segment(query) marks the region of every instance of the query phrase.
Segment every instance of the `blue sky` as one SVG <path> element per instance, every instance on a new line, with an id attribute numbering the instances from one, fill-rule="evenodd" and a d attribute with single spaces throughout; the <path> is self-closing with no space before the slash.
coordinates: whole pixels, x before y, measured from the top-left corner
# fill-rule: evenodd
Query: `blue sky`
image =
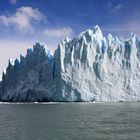
<path id="1" fill-rule="evenodd" d="M 54 50 L 62 39 L 67 36 L 72 37 L 76 36 L 82 31 L 88 28 L 91 28 L 96 25 L 99 25 L 102 31 L 105 36 L 110 32 L 115 36 L 122 37 L 129 37 L 130 33 L 133 32 L 140 36 L 140 30 L 139 26 L 140 20 L 140 0 L 0 0 L 0 73 L 7 63 L 8 58 L 14 58 L 19 56 L 19 52 L 25 54 L 25 50 L 29 47 L 35 42 L 38 41 L 46 43 L 50 49 Z"/>

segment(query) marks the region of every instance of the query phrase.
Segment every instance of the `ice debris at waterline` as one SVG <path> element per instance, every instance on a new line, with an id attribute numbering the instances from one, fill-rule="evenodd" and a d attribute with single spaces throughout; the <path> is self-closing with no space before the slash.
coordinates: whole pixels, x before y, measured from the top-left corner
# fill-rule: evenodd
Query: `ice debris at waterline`
<path id="1" fill-rule="evenodd" d="M 104 37 L 99 27 L 96 26 L 92 29 L 90 29 L 83 32 L 76 38 L 72 39 L 67 38 L 63 40 L 53 54 L 46 48 L 46 46 L 40 43 L 36 43 L 33 48 L 28 49 L 25 58 L 21 55 L 19 60 L 16 59 L 15 61 L 9 60 L 9 64 L 6 70 L 3 74 L 1 83 L 0 84 L 0 101 L 8 101 L 19 102 L 30 101 L 34 102 L 38 101 L 140 101 L 140 41 L 138 37 L 134 34 L 127 40 L 121 40 L 109 34 L 107 38 Z"/>

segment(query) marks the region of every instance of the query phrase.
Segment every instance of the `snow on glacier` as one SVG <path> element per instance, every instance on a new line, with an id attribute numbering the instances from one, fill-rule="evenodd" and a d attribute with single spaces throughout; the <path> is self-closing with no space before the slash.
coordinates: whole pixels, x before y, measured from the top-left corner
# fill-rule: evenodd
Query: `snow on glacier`
<path id="1" fill-rule="evenodd" d="M 130 38 L 126 40 L 118 39 L 117 37 L 113 37 L 110 33 L 107 37 L 104 37 L 101 30 L 99 26 L 96 26 L 81 33 L 80 33 L 78 37 L 73 39 L 67 38 L 62 40 L 53 54 L 49 51 L 45 44 L 41 43 L 37 43 L 33 45 L 33 48 L 29 48 L 25 57 L 21 55 L 20 60 L 10 61 L 5 73 L 3 73 L 2 80 L 0 84 L 0 97 L 2 101 L 139 101 L 140 99 L 140 41 L 138 37 L 133 33 Z"/>

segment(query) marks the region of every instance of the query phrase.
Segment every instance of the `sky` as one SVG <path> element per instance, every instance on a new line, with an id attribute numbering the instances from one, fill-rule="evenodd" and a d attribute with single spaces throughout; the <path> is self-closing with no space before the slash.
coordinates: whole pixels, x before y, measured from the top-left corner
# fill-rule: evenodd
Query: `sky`
<path id="1" fill-rule="evenodd" d="M 43 42 L 53 51 L 55 50 L 62 39 L 66 37 L 75 37 L 81 32 L 96 25 L 99 25 L 105 37 L 109 33 L 110 33 L 121 38 L 128 38 L 131 32 L 135 33 L 140 37 L 140 29 L 139 25 L 140 21 L 140 0 L 0 0 L 0 75 L 5 67 L 7 66 L 9 58 L 14 58 L 19 57 L 20 53 L 25 54 L 27 48 L 32 46 L 36 41 Z"/>

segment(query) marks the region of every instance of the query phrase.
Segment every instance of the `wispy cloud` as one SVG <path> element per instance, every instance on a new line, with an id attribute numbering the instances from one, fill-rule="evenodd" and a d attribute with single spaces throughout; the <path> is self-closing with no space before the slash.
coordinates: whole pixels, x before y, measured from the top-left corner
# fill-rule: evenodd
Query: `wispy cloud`
<path id="1" fill-rule="evenodd" d="M 44 30 L 43 34 L 44 32 L 44 35 L 51 37 L 62 38 L 63 38 L 72 36 L 73 32 L 72 28 L 68 27 L 63 27 L 63 28 L 49 29 L 48 28 Z"/>
<path id="2" fill-rule="evenodd" d="M 111 6 L 112 8 L 112 3 L 110 1 L 108 4 L 109 9 Z"/>
<path id="3" fill-rule="evenodd" d="M 124 38 L 128 38 L 130 35 L 130 33 L 134 33 L 138 35 L 139 36 L 140 36 L 140 32 L 139 23 L 140 22 L 139 19 L 134 19 L 136 20 L 132 19 L 134 20 L 126 21 L 123 23 L 116 25 L 109 25 L 103 28 L 103 29 L 105 32 L 114 34 L 116 36 Z"/>
<path id="4" fill-rule="evenodd" d="M 9 3 L 14 4 L 18 3 L 17 2 L 17 0 L 9 0 Z"/>
<path id="5" fill-rule="evenodd" d="M 122 9 L 123 5 L 123 4 L 120 3 L 120 4 L 113 6 L 111 2 L 109 2 L 108 5 L 109 8 L 111 8 L 111 12 L 113 13 L 117 13 L 118 12 Z"/>
<path id="6" fill-rule="evenodd" d="M 24 31 L 26 30 L 24 29 L 29 30 L 33 29 L 32 28 L 32 23 L 35 21 L 40 21 L 44 19 L 45 17 L 37 8 L 33 9 L 32 7 L 21 7 L 19 8 L 18 8 L 16 12 L 14 14 L 8 15 L 0 15 L 0 23 L 6 25 L 4 26 L 9 26 L 13 25 L 14 26 L 18 29 Z"/>
<path id="7" fill-rule="evenodd" d="M 121 9 L 123 5 L 121 4 L 119 4 L 115 6 L 113 10 L 116 11 L 120 10 Z"/>

